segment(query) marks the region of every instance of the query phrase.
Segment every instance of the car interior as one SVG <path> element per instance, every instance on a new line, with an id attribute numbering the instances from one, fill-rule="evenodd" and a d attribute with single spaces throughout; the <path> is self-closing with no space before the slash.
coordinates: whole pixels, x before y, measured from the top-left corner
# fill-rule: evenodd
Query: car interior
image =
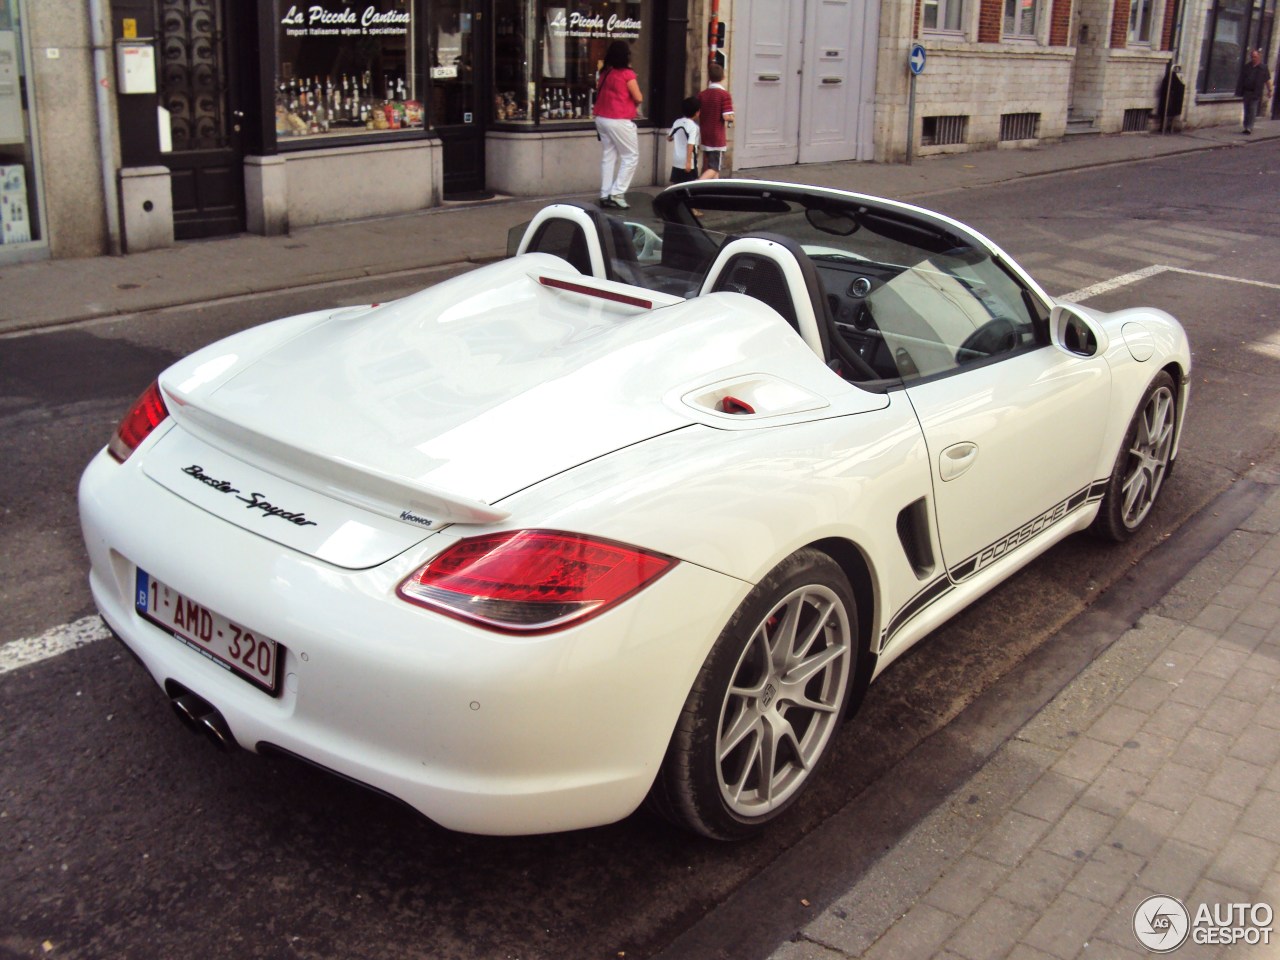
<path id="1" fill-rule="evenodd" d="M 543 210 L 533 222 L 512 232 L 511 253 L 542 252 L 559 256 L 584 275 L 625 283 L 687 298 L 725 291 L 738 292 L 767 304 L 786 320 L 822 360 L 846 379 L 870 387 L 929 378 L 996 361 L 1047 342 L 1048 307 L 1007 268 L 969 238 L 957 234 L 948 223 L 866 200 L 740 184 L 715 188 L 667 190 L 654 199 L 651 209 L 637 202 L 631 210 L 608 213 L 586 204 L 560 203 Z"/>

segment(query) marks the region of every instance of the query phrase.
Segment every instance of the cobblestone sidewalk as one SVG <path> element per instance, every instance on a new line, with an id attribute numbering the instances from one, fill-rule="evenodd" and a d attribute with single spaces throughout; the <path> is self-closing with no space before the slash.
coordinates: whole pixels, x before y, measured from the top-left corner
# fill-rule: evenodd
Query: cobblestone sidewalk
<path id="1" fill-rule="evenodd" d="M 1037 960 L 1150 956 L 1134 935 L 1134 912 L 1150 895 L 1176 896 L 1194 919 L 1199 908 L 1264 902 L 1280 911 L 1280 497 L 1279 490 L 1153 609 L 1045 707 L 978 772 L 852 888 L 773 954 L 772 960 L 842 960 L 849 957 Z M 1213 957 L 1280 958 L 1280 925 L 1271 919 L 1270 944 L 1223 946 L 1198 942 L 1195 924 L 1176 958 Z"/>

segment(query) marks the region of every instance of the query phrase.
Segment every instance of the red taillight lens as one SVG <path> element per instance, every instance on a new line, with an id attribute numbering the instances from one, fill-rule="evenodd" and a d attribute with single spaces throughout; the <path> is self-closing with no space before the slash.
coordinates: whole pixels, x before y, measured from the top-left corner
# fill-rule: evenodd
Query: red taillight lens
<path id="1" fill-rule="evenodd" d="M 485 535 L 460 541 L 410 576 L 400 585 L 399 594 L 404 599 L 497 629 L 520 632 L 546 630 L 578 623 L 618 603 L 654 581 L 676 564 L 672 558 L 617 543 L 574 534 L 542 530 L 521 530 Z"/>
<path id="2" fill-rule="evenodd" d="M 143 440 L 161 423 L 167 418 L 169 414 L 162 397 L 157 382 L 153 382 L 139 398 L 122 420 L 108 445 L 108 452 L 118 461 L 123 463 Z"/>

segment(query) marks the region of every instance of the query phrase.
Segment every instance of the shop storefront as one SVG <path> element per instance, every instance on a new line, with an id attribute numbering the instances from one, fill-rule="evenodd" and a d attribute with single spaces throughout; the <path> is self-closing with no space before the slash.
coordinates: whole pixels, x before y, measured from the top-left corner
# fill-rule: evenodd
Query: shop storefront
<path id="1" fill-rule="evenodd" d="M 47 256 L 40 199 L 41 174 L 33 129 L 34 117 L 28 71 L 28 46 L 24 38 L 20 0 L 0 0 L 0 264 Z"/>
<path id="2" fill-rule="evenodd" d="M 1216 97 L 1232 99 L 1237 98 L 1241 72 L 1251 49 L 1270 51 L 1275 12 L 1275 0 L 1208 0 L 1204 15 L 1204 23 L 1197 80 L 1197 93 L 1202 101 Z"/>
<path id="3" fill-rule="evenodd" d="M 154 94 L 119 92 L 124 182 L 155 211 L 160 176 L 170 180 L 173 230 L 177 239 L 243 230 L 270 234 L 306 224 L 412 210 L 499 191 L 519 195 L 593 190 L 597 180 L 599 151 L 590 117 L 595 77 L 609 42 L 627 40 L 648 106 L 660 105 L 653 119 L 665 123 L 683 92 L 683 55 L 664 58 L 662 74 L 654 76 L 655 51 L 685 48 L 685 0 L 597 0 L 576 5 L 565 0 L 282 0 L 114 0 L 116 45 L 153 46 L 158 79 Z M 642 161 L 636 183 L 653 182 L 658 165 L 653 132 L 642 135 Z M 140 217 L 126 205 L 125 230 Z"/>

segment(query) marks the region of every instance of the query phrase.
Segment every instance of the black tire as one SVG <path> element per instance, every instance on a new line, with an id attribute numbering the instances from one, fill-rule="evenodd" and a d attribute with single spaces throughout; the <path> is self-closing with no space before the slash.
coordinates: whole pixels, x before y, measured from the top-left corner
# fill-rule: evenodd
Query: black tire
<path id="1" fill-rule="evenodd" d="M 837 562 L 816 549 L 802 549 L 778 565 L 747 596 L 720 634 L 691 689 L 650 796 L 650 806 L 669 820 L 711 839 L 738 840 L 755 834 L 792 804 L 829 750 L 831 738 L 850 702 L 859 658 L 856 606 L 851 586 Z M 770 763 L 765 748 L 775 742 Z"/>
<path id="2" fill-rule="evenodd" d="M 1177 395 L 1173 379 L 1162 370 L 1147 388 L 1125 435 L 1096 518 L 1091 529 L 1097 536 L 1119 542 L 1129 540 L 1146 521 L 1172 467 L 1172 453 L 1177 421 Z"/>

